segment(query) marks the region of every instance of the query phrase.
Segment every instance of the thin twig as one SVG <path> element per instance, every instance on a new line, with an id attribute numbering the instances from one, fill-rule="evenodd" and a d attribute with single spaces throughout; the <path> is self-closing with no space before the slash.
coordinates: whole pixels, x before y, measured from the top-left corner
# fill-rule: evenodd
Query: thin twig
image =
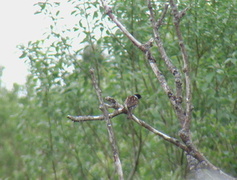
<path id="1" fill-rule="evenodd" d="M 109 140 L 112 147 L 113 154 L 115 166 L 117 172 L 120 180 L 124 180 L 123 173 L 121 162 L 119 156 L 119 154 L 117 146 L 115 139 L 115 135 L 113 130 L 112 123 L 109 116 L 109 113 L 105 104 L 102 97 L 100 88 L 99 87 L 96 80 L 94 73 L 94 69 L 91 69 L 90 71 L 94 88 L 95 88 L 96 93 L 100 103 L 100 108 L 103 113 L 104 117 L 106 121 L 108 134 L 109 136 Z"/>
<path id="2" fill-rule="evenodd" d="M 159 28 L 162 24 L 168 9 L 168 6 L 170 5 L 166 4 L 165 3 L 164 9 L 160 18 L 157 22 L 156 25 L 157 29 L 159 29 Z M 149 4 L 151 3 L 149 2 L 148 2 Z"/>
<path id="3" fill-rule="evenodd" d="M 134 145 L 134 150 L 135 148 L 134 153 L 134 157 L 135 155 L 133 165 L 131 172 L 130 171 L 129 175 L 127 179 L 130 180 L 134 179 L 134 176 L 138 168 L 139 164 L 140 154 L 141 156 L 142 144 L 143 144 L 142 140 L 141 131 L 140 134 L 139 139 L 139 143 L 138 145 Z"/>

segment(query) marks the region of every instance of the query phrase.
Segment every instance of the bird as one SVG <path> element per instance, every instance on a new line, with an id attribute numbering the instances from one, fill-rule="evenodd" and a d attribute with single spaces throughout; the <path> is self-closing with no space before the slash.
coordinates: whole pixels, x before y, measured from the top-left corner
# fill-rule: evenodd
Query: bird
<path id="1" fill-rule="evenodd" d="M 132 114 L 132 110 L 139 104 L 139 99 L 140 99 L 143 97 L 139 94 L 133 94 L 135 95 L 128 96 L 126 99 L 124 103 L 125 107 L 125 108 L 127 111 L 130 118 Z"/>

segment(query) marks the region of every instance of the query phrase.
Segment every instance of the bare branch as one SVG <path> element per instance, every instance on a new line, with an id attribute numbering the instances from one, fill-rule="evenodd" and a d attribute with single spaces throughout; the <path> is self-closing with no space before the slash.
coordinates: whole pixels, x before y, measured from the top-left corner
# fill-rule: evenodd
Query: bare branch
<path id="1" fill-rule="evenodd" d="M 109 6 L 108 5 L 105 0 L 101 0 L 101 2 L 105 10 L 105 12 L 117 26 L 131 41 L 133 44 L 143 51 L 147 51 L 146 50 L 142 44 L 143 43 L 141 43 L 135 38 L 134 38 L 132 34 L 128 32 L 128 31 L 113 14 L 112 12 L 112 8 Z"/>
<path id="2" fill-rule="evenodd" d="M 182 122 L 184 118 L 185 114 L 181 105 L 182 99 L 182 98 L 175 95 L 174 94 L 168 85 L 166 80 L 162 73 L 157 66 L 156 62 L 153 56 L 152 56 L 150 51 L 147 51 L 145 55 L 146 55 L 146 59 L 147 59 L 153 71 L 160 83 L 163 89 L 166 93 L 170 101 L 173 106 L 178 118 L 179 118 L 180 122 Z"/>
<path id="3" fill-rule="evenodd" d="M 163 133 L 154 128 L 150 125 L 146 123 L 146 122 L 139 119 L 134 115 L 133 114 L 131 119 L 138 124 L 147 129 L 153 133 L 159 136 L 165 140 L 177 146 L 188 153 L 189 151 L 187 147 L 178 140 Z"/>
<path id="4" fill-rule="evenodd" d="M 161 132 L 150 125 L 146 123 L 146 122 L 139 119 L 134 115 L 133 114 L 131 119 L 140 125 L 156 135 L 160 136 L 162 138 L 166 141 L 170 142 L 175 145 L 179 147 L 188 153 L 189 152 L 187 147 L 178 140 L 167 135 Z M 96 116 L 74 116 L 68 115 L 67 118 L 68 118 L 75 122 L 92 121 L 101 120 L 105 120 L 105 116 L 104 115 Z M 124 111 L 123 109 L 119 109 L 119 110 L 112 112 L 114 113 L 109 114 L 109 117 L 112 118 L 120 114 L 124 113 Z"/>
<path id="5" fill-rule="evenodd" d="M 187 10 L 189 10 L 189 7 L 187 7 L 179 13 L 179 19 L 181 20 L 184 15 L 186 15 Z"/>
<path id="6" fill-rule="evenodd" d="M 175 110 L 180 121 L 182 121 L 183 120 L 184 112 L 181 105 L 182 99 L 181 94 L 181 90 L 182 84 L 180 78 L 179 72 L 177 70 L 172 64 L 168 57 L 167 56 L 162 43 L 160 40 L 157 45 L 161 47 L 161 52 L 162 58 L 166 60 L 165 61 L 170 70 L 175 77 L 176 84 L 177 88 L 177 95 L 175 95 L 169 86 L 165 78 L 162 73 L 157 66 L 155 58 L 151 55 L 151 53 L 149 49 L 151 45 L 149 42 L 145 44 L 140 43 L 137 39 L 130 34 L 127 30 L 118 20 L 113 14 L 112 12 L 112 8 L 108 6 L 106 2 L 102 0 L 101 1 L 106 13 L 117 26 L 129 39 L 136 46 L 144 53 L 153 71 L 161 85 L 164 90 L 169 98 L 169 99 Z"/>
<path id="7" fill-rule="evenodd" d="M 160 136 L 163 139 L 171 143 L 185 151 L 188 155 L 189 154 L 200 162 L 204 163 L 205 161 L 205 165 L 213 169 L 218 169 L 208 161 L 193 145 L 188 135 L 184 135 L 184 133 L 182 132 L 180 132 L 180 136 L 182 140 L 184 140 L 185 144 L 181 143 L 179 140 L 169 136 L 156 129 L 144 121 L 139 119 L 134 115 L 132 115 L 130 119 L 134 121 L 138 124 L 145 128 L 156 135 Z M 96 116 L 72 116 L 68 115 L 68 118 L 75 122 L 91 121 L 100 120 L 106 120 L 105 116 L 104 115 Z M 124 107 L 120 104 L 118 105 L 123 107 L 116 110 L 112 113 L 108 114 L 109 118 L 112 118 L 120 114 L 127 113 L 124 111 Z M 116 102 L 117 101 L 110 97 L 108 97 L 105 99 L 109 98 L 112 102 Z M 187 138 L 186 140 L 183 139 Z"/>
<path id="8" fill-rule="evenodd" d="M 180 104 L 182 104 L 182 87 L 181 76 L 178 70 L 169 58 L 165 50 L 158 30 L 161 25 L 167 12 L 168 6 L 166 3 L 163 13 L 158 21 L 155 18 L 152 6 L 150 0 L 147 0 L 153 29 L 154 39 L 157 45 L 162 58 L 169 70 L 173 74 L 176 85 L 176 94 L 173 93 L 161 71 L 159 69 L 154 58 L 151 53 L 150 48 L 152 47 L 153 37 L 145 44 L 140 43 L 136 38 L 135 39 L 112 13 L 112 8 L 108 6 L 105 0 L 101 0 L 101 1 L 106 13 L 123 33 L 129 38 L 129 40 L 143 52 L 153 71 L 174 108 L 177 115 L 182 125 L 182 129 L 179 134 L 183 142 L 181 142 L 177 139 L 169 136 L 159 131 L 144 121 L 139 119 L 134 115 L 132 113 L 130 119 L 134 121 L 138 124 L 156 135 L 173 144 L 183 150 L 190 159 L 198 160 L 194 164 L 195 166 L 204 165 L 202 169 L 209 168 L 216 171 L 220 174 L 225 174 L 208 161 L 197 149 L 194 145 L 191 138 L 190 132 L 191 112 L 192 114 L 191 89 L 190 70 L 188 57 L 179 25 L 181 19 L 185 14 L 188 8 L 184 9 L 183 11 L 179 12 L 173 0 L 169 1 L 172 9 L 173 19 L 174 23 L 183 60 L 184 67 L 183 70 L 185 76 L 186 90 L 186 107 L 185 112 Z M 94 75 L 94 69 L 91 70 L 92 81 L 100 103 L 100 108 L 104 115 L 94 116 L 71 116 L 69 115 L 66 117 L 75 122 L 106 120 L 110 143 L 112 147 L 115 165 L 117 171 L 120 179 L 123 180 L 123 173 L 121 163 L 119 158 L 118 149 L 116 144 L 115 137 L 111 121 L 112 118 L 120 114 L 127 114 L 128 112 L 124 106 L 118 103 L 114 98 L 110 97 L 105 98 L 110 104 L 104 103 L 101 93 L 101 91 Z M 108 108 L 112 108 L 116 110 L 112 113 L 108 113 Z M 131 178 L 136 170 L 135 169 L 131 173 Z"/>
<path id="9" fill-rule="evenodd" d="M 131 119 L 140 125 L 156 135 L 157 135 L 164 139 L 164 140 L 169 142 L 179 147 L 188 153 L 189 153 L 189 151 L 187 147 L 178 140 L 167 135 L 161 132 L 145 122 L 139 119 L 134 115 L 133 116 L 132 114 Z M 105 115 L 93 116 L 74 116 L 68 115 L 67 118 L 68 118 L 75 122 L 92 121 L 102 120 L 106 120 L 106 119 Z M 122 114 L 126 113 L 124 108 L 121 104 L 117 103 L 117 102 L 114 98 L 110 97 L 106 97 L 105 99 L 110 101 L 110 102 L 118 104 L 121 108 L 117 109 L 112 113 L 108 114 L 109 119 L 110 119 L 120 114 Z"/>
<path id="10" fill-rule="evenodd" d="M 160 34 L 158 30 L 160 26 L 161 25 L 168 8 L 168 7 L 167 3 L 164 8 L 163 12 L 157 24 L 156 21 L 155 16 L 153 10 L 150 0 L 147 0 L 148 7 L 150 14 L 150 20 L 153 28 L 153 32 L 157 46 L 162 58 L 167 66 L 170 72 L 174 75 L 175 79 L 176 87 L 176 98 L 180 100 L 177 101 L 177 103 L 181 104 L 182 102 L 182 87 L 181 76 L 177 68 L 175 67 L 170 59 L 167 54 L 165 49 L 164 48 L 163 43 L 161 39 Z M 178 116 L 183 116 L 180 114 L 178 114 Z"/>
<path id="11" fill-rule="evenodd" d="M 166 3 L 164 9 L 160 18 L 157 22 L 156 25 L 157 29 L 159 29 L 159 28 L 162 24 L 164 18 L 167 12 L 168 8 L 169 5 L 167 4 Z M 148 3 L 150 7 L 151 5 L 150 0 Z"/>
<path id="12" fill-rule="evenodd" d="M 68 115 L 67 118 L 75 122 L 81 122 L 88 121 L 92 121 L 105 120 L 105 116 L 104 115 L 92 116 L 74 116 Z M 119 115 L 120 114 L 124 113 L 124 110 L 121 108 L 117 110 L 112 113 L 109 113 L 108 115 L 111 120 L 114 117 Z"/>
<path id="13" fill-rule="evenodd" d="M 121 162 L 119 156 L 118 149 L 116 144 L 115 137 L 113 129 L 111 119 L 110 121 L 109 113 L 105 104 L 104 103 L 101 93 L 101 91 L 96 81 L 96 79 L 94 73 L 94 69 L 91 69 L 90 71 L 92 79 L 93 85 L 97 94 L 98 100 L 99 98 L 101 108 L 100 108 L 103 113 L 104 117 L 106 121 L 108 134 L 109 136 L 109 140 L 112 147 L 114 160 L 116 170 L 118 174 L 120 180 L 124 180 L 123 173 Z"/>
<path id="14" fill-rule="evenodd" d="M 191 118 L 192 112 L 193 107 L 192 106 L 191 84 L 190 72 L 189 62 L 187 52 L 185 47 L 183 38 L 181 32 L 179 22 L 180 22 L 180 18 L 183 17 L 187 9 L 186 9 L 180 13 L 179 13 L 176 5 L 173 0 L 170 0 L 170 5 L 172 9 L 174 25 L 175 25 L 175 28 L 178 39 L 184 65 L 183 69 L 185 77 L 186 91 L 186 115 L 184 123 L 182 124 L 182 128 L 186 130 L 187 131 L 189 131 L 190 127 Z"/>

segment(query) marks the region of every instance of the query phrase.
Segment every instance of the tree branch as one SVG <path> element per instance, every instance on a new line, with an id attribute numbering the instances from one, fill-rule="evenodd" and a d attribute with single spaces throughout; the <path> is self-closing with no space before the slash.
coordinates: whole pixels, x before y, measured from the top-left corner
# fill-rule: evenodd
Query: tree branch
<path id="1" fill-rule="evenodd" d="M 173 144 L 182 149 L 188 153 L 189 153 L 189 149 L 183 144 L 178 140 L 165 134 L 158 130 L 153 127 L 145 122 L 146 121 L 141 120 L 134 115 L 132 113 L 131 120 L 132 120 L 138 124 L 145 128 L 156 135 L 157 135 L 164 139 L 164 140 L 169 142 Z M 68 118 L 75 122 L 91 121 L 102 120 L 106 120 L 106 116 L 105 115 L 93 116 L 74 116 L 68 115 L 67 118 Z M 122 108 L 118 109 L 114 109 L 116 110 L 112 113 L 108 114 L 109 119 L 110 119 L 120 114 L 127 113 L 124 107 L 120 104 L 118 105 Z M 109 97 L 112 99 L 116 102 L 113 98 Z"/>
<path id="2" fill-rule="evenodd" d="M 187 147 L 178 140 L 163 133 L 154 128 L 150 125 L 146 123 L 146 122 L 139 119 L 134 115 L 133 114 L 131 119 L 138 124 L 147 129 L 151 132 L 159 136 L 165 140 L 175 145 L 188 153 L 188 151 Z"/>
<path id="3" fill-rule="evenodd" d="M 180 105 L 182 102 L 182 85 L 181 76 L 179 70 L 175 67 L 170 59 L 167 54 L 165 49 L 164 48 L 163 43 L 161 39 L 160 34 L 158 30 L 160 26 L 161 25 L 168 8 L 168 5 L 166 4 L 162 14 L 157 24 L 155 17 L 151 3 L 151 1 L 149 0 L 147 0 L 148 7 L 150 14 L 150 19 L 153 30 L 153 32 L 157 46 L 162 58 L 164 61 L 170 72 L 171 72 L 175 79 L 176 89 L 176 96 L 175 94 L 176 100 L 176 105 L 174 106 L 178 106 L 180 110 L 178 111 L 177 112 L 177 116 L 178 116 L 181 123 L 182 123 L 184 117 L 184 113 Z"/>
<path id="4" fill-rule="evenodd" d="M 179 120 L 182 121 L 184 118 L 184 113 L 183 109 L 181 105 L 182 99 L 181 97 L 175 95 L 169 86 L 165 78 L 162 73 L 157 66 L 155 58 L 152 55 L 150 51 L 150 47 L 151 43 L 142 44 L 134 37 L 130 34 L 127 30 L 118 20 L 113 14 L 112 12 L 112 8 L 108 6 L 108 5 L 104 0 L 100 0 L 105 10 L 105 12 L 117 26 L 129 39 L 129 40 L 143 52 L 151 67 L 154 73 L 161 85 L 163 89 L 169 98 L 170 101 L 173 106 Z M 166 59 L 165 63 L 166 62 L 170 68 L 170 70 L 175 77 L 177 83 L 175 83 L 180 85 L 176 85 L 180 90 L 181 85 L 180 80 L 180 76 L 177 70 L 172 65 L 169 60 Z M 182 93 L 178 90 L 177 89 L 178 95 Z M 163 54 L 165 59 L 166 58 L 168 56 Z M 159 45 L 163 47 L 163 43 Z M 161 51 L 164 52 L 166 51 Z"/>
<path id="5" fill-rule="evenodd" d="M 74 122 L 78 122 L 91 121 L 105 120 L 105 116 L 104 115 L 92 116 L 73 116 L 69 115 L 66 117 Z M 123 109 L 119 109 L 113 112 L 114 113 L 109 113 L 108 115 L 110 119 L 114 117 L 119 115 L 120 114 L 124 113 Z"/>
<path id="6" fill-rule="evenodd" d="M 182 126 L 182 130 L 180 132 L 180 136 L 183 141 L 186 144 L 184 145 L 175 139 L 169 137 L 153 128 L 137 118 L 133 114 L 131 119 L 133 120 L 150 131 L 158 135 L 164 139 L 174 144 L 184 150 L 188 154 L 197 159 L 200 164 L 205 164 L 205 167 L 210 168 L 219 172 L 220 175 L 222 172 L 208 161 L 200 152 L 196 149 L 191 140 L 190 131 L 190 127 L 192 111 L 193 107 L 192 106 L 191 85 L 190 74 L 189 76 L 190 71 L 188 57 L 184 44 L 182 36 L 179 25 L 180 20 L 185 14 L 188 8 L 185 9 L 179 13 L 177 9 L 176 5 L 173 0 L 170 0 L 170 4 L 172 9 L 174 23 L 178 39 L 184 65 L 183 71 L 185 76 L 186 90 L 186 95 L 185 99 L 186 105 L 185 112 L 181 106 L 182 100 L 182 87 L 181 76 L 179 72 L 168 57 L 162 43 L 158 30 L 159 26 L 161 25 L 168 7 L 166 6 L 160 19 L 156 23 L 150 0 L 148 0 L 148 7 L 150 12 L 152 27 L 153 25 L 153 32 L 155 37 L 155 41 L 157 45 L 162 58 L 165 62 L 170 72 L 174 75 L 175 79 L 176 87 L 176 96 L 172 91 L 168 85 L 166 80 L 162 73 L 157 66 L 155 58 L 152 55 L 150 49 L 152 43 L 149 42 L 145 44 L 140 43 L 137 39 L 132 36 L 127 30 L 117 19 L 112 12 L 112 8 L 108 6 L 105 0 L 101 0 L 101 1 L 106 13 L 123 33 L 128 37 L 130 41 L 142 51 L 145 55 L 153 71 L 160 83 L 163 89 L 168 96 L 170 101 L 173 106 L 178 118 L 180 121 Z"/>
<path id="7" fill-rule="evenodd" d="M 115 166 L 115 168 L 118 174 L 120 180 L 122 180 L 124 179 L 123 174 L 123 172 L 118 150 L 115 139 L 114 130 L 113 132 L 112 122 L 111 122 L 107 108 L 103 100 L 101 93 L 101 91 L 96 81 L 96 79 L 94 73 L 94 69 L 91 69 L 90 71 L 94 88 L 95 88 L 96 93 L 100 103 L 100 108 L 103 113 L 104 117 L 106 121 L 108 134 L 109 136 L 109 140 L 112 147 L 114 160 Z"/>
<path id="8" fill-rule="evenodd" d="M 113 14 L 112 12 L 112 8 L 109 6 L 108 5 L 106 1 L 105 0 L 101 0 L 101 2 L 105 10 L 105 12 L 117 26 L 132 42 L 133 44 L 143 51 L 147 51 L 146 50 L 138 40 L 132 36 L 132 34 L 128 32 L 128 31 Z"/>
<path id="9" fill-rule="evenodd" d="M 162 24 L 168 9 L 168 4 L 165 4 L 164 9 L 160 18 L 157 22 L 156 25 L 156 29 L 160 29 L 159 28 Z M 151 4 L 150 0 L 148 2 L 148 7 L 150 10 L 149 6 L 153 7 L 151 5 Z M 153 18 L 154 20 L 154 15 Z"/>
<path id="10" fill-rule="evenodd" d="M 159 69 L 154 58 L 151 53 L 150 48 L 152 45 L 152 39 L 145 44 L 140 43 L 137 39 L 133 37 L 114 15 L 112 12 L 112 8 L 108 6 L 105 0 L 100 0 L 105 10 L 105 12 L 117 26 L 129 39 L 129 40 L 143 52 L 152 69 L 154 73 L 161 85 L 163 89 L 167 94 L 170 101 L 173 106 L 178 118 L 180 121 L 182 126 L 182 130 L 180 132 L 180 136 L 184 144 L 178 140 L 163 133 L 157 130 L 145 122 L 139 119 L 132 114 L 130 119 L 134 121 L 138 124 L 164 139 L 164 140 L 169 142 L 180 148 L 184 151 L 189 155 L 197 160 L 195 168 L 199 165 L 204 165 L 204 168 L 210 168 L 213 170 L 218 171 L 219 175 L 223 173 L 208 161 L 196 148 L 193 144 L 191 140 L 190 129 L 191 118 L 192 112 L 192 102 L 191 89 L 190 70 L 188 56 L 184 44 L 182 35 L 180 29 L 179 23 L 181 18 L 185 15 L 187 8 L 181 12 L 178 12 L 176 5 L 173 0 L 169 1 L 172 9 L 173 19 L 177 35 L 184 66 L 183 71 L 185 76 L 186 90 L 186 107 L 185 112 L 181 106 L 182 102 L 182 87 L 181 76 L 177 68 L 173 64 L 169 58 L 165 50 L 158 30 L 161 25 L 167 11 L 169 5 L 166 5 L 160 19 L 156 22 L 150 0 L 147 0 L 150 13 L 152 27 L 155 40 L 162 58 L 169 70 L 173 75 L 175 80 L 176 88 L 176 94 L 173 93 L 161 71 Z M 111 145 L 113 150 L 116 169 L 119 175 L 120 179 L 123 179 L 123 175 L 121 163 L 119 157 L 116 143 L 111 121 L 110 119 L 120 114 L 127 113 L 123 105 L 121 105 L 112 98 L 108 98 L 108 101 L 112 104 L 105 104 L 102 97 L 101 92 L 96 81 L 94 74 L 94 70 L 90 70 L 94 87 L 100 102 L 100 108 L 104 115 L 94 116 L 72 116 L 68 115 L 68 118 L 75 122 L 89 121 L 98 120 L 106 120 L 107 128 Z M 112 113 L 108 113 L 107 108 L 113 108 L 116 110 Z"/>
<path id="11" fill-rule="evenodd" d="M 183 70 L 185 78 L 186 92 L 186 100 L 185 98 L 186 104 L 186 114 L 182 127 L 185 131 L 189 131 L 190 130 L 190 126 L 193 106 L 192 105 L 191 82 L 189 62 L 187 52 L 185 47 L 184 42 L 180 28 L 179 22 L 180 24 L 180 19 L 184 16 L 186 11 L 187 11 L 187 7 L 183 12 L 179 13 L 176 5 L 173 0 L 170 0 L 170 5 L 172 10 L 173 16 L 173 20 L 175 27 L 176 32 L 178 39 L 179 44 L 182 55 L 182 57 L 184 65 Z"/>

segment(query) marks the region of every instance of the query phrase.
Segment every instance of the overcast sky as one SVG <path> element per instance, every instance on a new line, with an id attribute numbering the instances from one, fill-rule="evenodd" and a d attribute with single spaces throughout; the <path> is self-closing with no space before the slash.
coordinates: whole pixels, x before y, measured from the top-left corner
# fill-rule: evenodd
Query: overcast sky
<path id="1" fill-rule="evenodd" d="M 17 49 L 17 45 L 23 44 L 27 45 L 28 41 L 34 41 L 44 39 L 43 35 L 47 30 L 51 23 L 49 18 L 41 14 L 33 15 L 40 7 L 33 5 L 41 0 L 1 0 L 0 3 L 0 65 L 5 67 L 2 78 L 2 85 L 8 88 L 9 90 L 12 89 L 13 83 L 24 84 L 26 81 L 26 77 L 28 73 L 27 66 L 22 59 L 19 59 L 19 57 L 22 53 Z M 78 22 L 81 17 L 72 16 L 71 13 L 74 9 L 75 4 L 68 3 L 68 0 L 61 0 L 58 9 L 50 10 L 55 11 L 60 10 L 60 15 L 61 19 L 57 21 L 58 28 L 71 28 Z M 76 41 L 71 45 L 76 48 L 82 45 Z M 105 22 L 105 19 L 102 20 L 111 28 L 115 25 L 110 22 Z M 78 34 L 78 32 L 72 32 L 68 36 L 76 37 Z M 93 14 L 92 12 L 97 10 L 92 8 L 88 13 Z M 94 34 L 99 37 L 101 33 L 98 29 L 98 33 Z M 82 23 L 87 24 L 86 20 L 82 19 Z M 83 39 L 82 34 L 78 39 Z M 50 0 L 50 2 L 54 2 L 54 0 Z M 77 4 L 81 4 L 80 0 Z M 96 28 L 94 32 L 97 32 Z M 114 28 L 113 31 L 117 31 Z"/>
<path id="2" fill-rule="evenodd" d="M 33 6 L 38 0 L 10 0 L 12 1 L 4 0 L 0 0 L 0 21 L 1 25 L 0 32 L 0 66 L 4 66 L 5 68 L 3 72 L 3 78 L 2 76 L 3 85 L 9 89 L 11 89 L 14 82 L 21 84 L 25 84 L 25 78 L 27 74 L 27 69 L 26 65 L 23 60 L 19 59 L 21 52 L 15 47 L 19 44 L 26 44 L 28 41 L 40 39 L 43 37 L 42 35 L 47 26 L 47 22 L 46 24 L 42 15 L 34 15 L 34 13 L 38 8 Z"/>

